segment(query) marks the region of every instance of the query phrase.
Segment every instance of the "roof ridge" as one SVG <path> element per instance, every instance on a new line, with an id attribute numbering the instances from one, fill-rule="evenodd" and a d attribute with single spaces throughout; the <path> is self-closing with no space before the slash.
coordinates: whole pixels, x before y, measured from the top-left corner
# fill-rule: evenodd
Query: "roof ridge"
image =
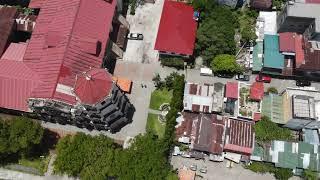
<path id="1" fill-rule="evenodd" d="M 63 57 L 62 58 L 61 64 L 60 65 L 59 72 L 60 72 L 64 63 L 66 55 L 67 55 L 68 49 L 69 49 L 71 40 L 73 36 L 74 28 L 76 23 L 76 19 L 78 18 L 81 5 L 82 4 L 84 0 L 77 0 L 80 1 L 78 5 L 76 14 L 74 19 L 73 20 L 71 29 L 70 34 L 68 38 L 67 44 L 66 44 Z M 56 81 L 54 90 L 51 95 L 52 98 L 56 92 L 56 90 L 55 90 L 57 86 L 60 76 L 58 74 Z"/>

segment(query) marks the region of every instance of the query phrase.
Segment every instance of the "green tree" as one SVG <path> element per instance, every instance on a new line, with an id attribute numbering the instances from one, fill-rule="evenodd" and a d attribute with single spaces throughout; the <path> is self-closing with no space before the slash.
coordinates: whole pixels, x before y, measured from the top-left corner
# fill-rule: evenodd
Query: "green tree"
<path id="1" fill-rule="evenodd" d="M 205 14 L 199 26 L 197 33 L 197 40 L 195 48 L 196 54 L 202 56 L 205 61 L 207 61 L 213 58 L 219 54 L 235 54 L 235 50 L 236 48 L 234 39 L 235 33 L 235 29 L 238 25 L 238 23 L 232 12 L 229 8 L 221 6 L 213 6 L 213 8 L 209 9 L 201 13 Z"/>
<path id="2" fill-rule="evenodd" d="M 26 158 L 32 155 L 34 152 L 35 147 L 40 145 L 43 136 L 44 130 L 40 125 L 40 124 L 30 119 L 23 117 L 18 117 L 11 120 L 4 121 L 0 119 L 0 153 L 1 163 L 7 163 L 13 161 L 22 156 Z"/>
<path id="3" fill-rule="evenodd" d="M 292 178 L 293 174 L 292 169 L 280 168 L 276 168 L 274 172 L 274 175 L 276 179 L 281 180 L 288 180 L 291 176 Z"/>
<path id="4" fill-rule="evenodd" d="M 216 56 L 211 63 L 211 67 L 214 73 L 222 73 L 233 74 L 240 73 L 242 72 L 242 68 L 236 63 L 235 58 L 233 55 L 223 54 Z"/>
<path id="5" fill-rule="evenodd" d="M 306 169 L 308 170 L 304 170 L 302 176 L 304 179 L 309 180 L 317 180 L 319 176 L 318 177 L 318 172 L 316 172 Z"/>
<path id="6" fill-rule="evenodd" d="M 158 72 L 153 78 L 152 81 L 153 81 L 156 88 L 157 89 L 162 89 L 165 84 L 162 80 Z"/>
<path id="7" fill-rule="evenodd" d="M 293 138 L 292 134 L 290 130 L 286 128 L 282 128 L 280 127 L 275 123 L 269 120 L 271 119 L 267 118 L 269 117 L 263 116 L 261 120 L 256 123 L 254 127 L 255 129 L 255 136 L 257 141 L 260 142 L 269 142 L 273 140 L 292 140 Z"/>

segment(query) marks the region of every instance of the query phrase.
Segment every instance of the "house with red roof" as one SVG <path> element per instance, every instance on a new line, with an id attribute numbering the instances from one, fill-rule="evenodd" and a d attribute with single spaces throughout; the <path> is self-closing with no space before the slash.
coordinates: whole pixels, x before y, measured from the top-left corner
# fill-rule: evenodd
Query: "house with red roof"
<path id="1" fill-rule="evenodd" d="M 131 122 L 134 108 L 120 88 L 113 82 L 111 74 L 105 69 L 101 69 L 101 65 L 116 56 L 121 56 L 122 49 L 109 38 L 109 34 L 117 33 L 112 31 L 114 24 L 121 26 L 121 22 L 113 23 L 115 20 L 117 1 L 113 0 L 108 1 L 98 0 L 74 0 L 70 1 L 54 0 L 32 0 L 29 6 L 41 9 L 39 13 L 30 39 L 24 43 L 12 43 L 0 60 L 0 107 L 4 109 L 13 110 L 21 113 L 30 112 L 37 114 L 40 119 L 64 124 L 68 123 L 87 128 L 116 132 L 123 126 Z"/>
<path id="2" fill-rule="evenodd" d="M 263 82 L 255 82 L 251 85 L 250 90 L 250 98 L 251 100 L 260 101 L 263 99 L 264 93 L 264 86 Z"/>
<path id="3" fill-rule="evenodd" d="M 165 0 L 163 7 L 162 13 L 155 45 L 154 49 L 159 51 L 160 55 L 164 55 L 179 56 L 188 57 L 193 55 L 194 47 L 196 38 L 197 22 L 193 17 L 194 11 L 193 7 L 185 3 L 168 0 Z"/>
<path id="4" fill-rule="evenodd" d="M 249 121 L 241 120 L 234 118 L 230 118 L 226 120 L 226 135 L 225 140 L 224 151 L 229 152 L 231 152 L 243 155 L 251 155 L 253 151 L 254 147 L 255 137 L 254 127 L 254 123 Z"/>

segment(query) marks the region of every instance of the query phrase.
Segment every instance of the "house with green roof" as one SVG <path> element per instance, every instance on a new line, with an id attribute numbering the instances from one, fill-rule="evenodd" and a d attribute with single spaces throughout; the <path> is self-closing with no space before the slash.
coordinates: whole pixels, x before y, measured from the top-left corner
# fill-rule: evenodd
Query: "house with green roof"
<path id="1" fill-rule="evenodd" d="M 282 70 L 284 67 L 285 62 L 284 57 L 284 55 L 279 52 L 279 36 L 277 35 L 270 35 L 266 34 L 264 37 L 264 49 L 263 68 L 263 72 L 267 74 L 271 74 L 280 75 L 282 74 Z"/>
<path id="2" fill-rule="evenodd" d="M 260 72 L 263 66 L 263 43 L 264 42 L 260 41 L 258 42 L 257 42 L 255 46 L 253 48 L 253 66 L 252 71 L 256 72 Z"/>
<path id="3" fill-rule="evenodd" d="M 320 171 L 320 161 L 319 152 L 320 150 L 319 145 L 310 144 L 305 142 L 299 141 L 301 142 L 297 142 L 277 141 L 271 141 L 271 147 L 270 145 L 265 149 L 258 145 L 256 145 L 252 155 L 250 159 L 254 161 L 261 161 L 274 163 L 276 168 L 277 167 L 293 169 L 295 173 L 296 172 L 300 172 L 304 169 L 308 169 L 314 171 Z"/>
<path id="4" fill-rule="evenodd" d="M 265 95 L 262 102 L 262 106 L 261 111 L 262 111 L 262 115 L 265 116 L 269 117 L 271 121 L 276 123 L 279 124 L 286 124 L 287 122 L 285 120 L 283 112 L 284 112 L 283 102 L 283 98 L 281 95 L 275 94 L 267 94 L 269 95 Z"/>

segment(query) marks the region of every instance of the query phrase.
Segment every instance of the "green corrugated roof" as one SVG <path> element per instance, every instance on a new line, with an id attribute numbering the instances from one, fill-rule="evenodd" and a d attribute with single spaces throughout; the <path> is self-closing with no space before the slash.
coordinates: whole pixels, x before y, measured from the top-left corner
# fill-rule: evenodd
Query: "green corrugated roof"
<path id="1" fill-rule="evenodd" d="M 264 37 L 264 59 L 263 66 L 266 67 L 278 69 L 282 69 L 284 66 L 284 55 L 282 55 L 279 51 L 279 36 L 277 35 L 267 35 L 267 33 Z"/>
<path id="2" fill-rule="evenodd" d="M 299 142 L 298 147 L 299 145 L 299 153 L 313 153 L 314 149 L 314 145 L 307 143 L 303 142 Z"/>
<path id="3" fill-rule="evenodd" d="M 272 94 L 264 96 L 262 103 L 262 114 L 269 117 L 271 120 L 272 121 L 279 124 L 286 124 L 285 120 L 284 122 L 283 111 L 283 107 L 282 96 L 275 94 Z"/>
<path id="4" fill-rule="evenodd" d="M 297 162 L 299 161 L 298 154 L 291 153 L 287 152 L 279 152 L 278 155 L 278 163 L 275 163 L 275 166 L 278 167 L 294 169 L 297 167 Z"/>
<path id="5" fill-rule="evenodd" d="M 262 69 L 263 61 L 263 56 L 262 58 L 263 52 L 263 42 L 256 42 L 258 43 L 254 46 L 253 51 L 253 69 L 251 70 L 256 71 L 260 71 Z"/>

